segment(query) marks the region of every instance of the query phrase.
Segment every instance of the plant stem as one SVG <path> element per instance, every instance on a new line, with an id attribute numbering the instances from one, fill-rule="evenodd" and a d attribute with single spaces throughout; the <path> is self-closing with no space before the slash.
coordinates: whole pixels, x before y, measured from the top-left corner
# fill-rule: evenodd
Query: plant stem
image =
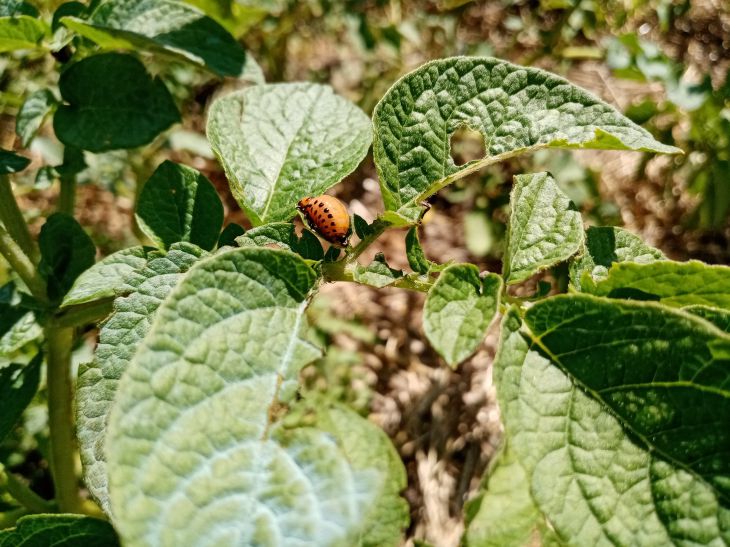
<path id="1" fill-rule="evenodd" d="M 344 257 L 343 262 L 350 264 L 356 261 L 356 260 L 375 240 L 379 238 L 386 229 L 392 226 L 391 223 L 382 219 L 377 218 L 370 227 L 372 231 L 363 238 L 358 244 L 353 247 L 349 248 Z"/>
<path id="2" fill-rule="evenodd" d="M 0 226 L 0 252 L 23 281 L 36 299 L 44 303 L 48 302 L 47 298 L 45 281 L 40 276 L 31 260 L 26 253 L 25 254 L 16 241 L 3 226 Z"/>
<path id="3" fill-rule="evenodd" d="M 61 512 L 82 512 L 82 501 L 79 494 L 78 481 L 76 471 L 76 446 L 73 428 L 71 363 L 71 353 L 74 333 L 73 328 L 46 326 L 45 331 L 47 346 L 47 376 L 51 463 L 57 503 Z"/>
<path id="4" fill-rule="evenodd" d="M 48 513 L 54 511 L 54 505 L 50 502 L 40 497 L 21 481 L 16 478 L 14 474 L 0 466 L 0 485 L 4 486 L 10 495 L 28 509 L 36 513 Z"/>
<path id="5" fill-rule="evenodd" d="M 62 309 L 49 319 L 49 325 L 56 327 L 73 327 L 82 326 L 98 322 L 110 314 L 113 309 L 113 298 L 106 298 L 85 303 L 74 305 Z"/>
<path id="6" fill-rule="evenodd" d="M 358 283 L 354 277 L 353 270 L 354 264 L 347 264 L 342 260 L 337 262 L 322 264 L 322 269 L 323 279 L 328 282 L 339 281 Z M 391 287 L 423 292 L 428 292 L 433 284 L 432 280 L 423 278 L 425 276 L 418 276 L 410 274 L 396 279 L 386 287 Z"/>
<path id="7" fill-rule="evenodd" d="M 39 253 L 36 245 L 31 236 L 26 222 L 18 206 L 12 191 L 9 179 L 7 175 L 0 175 L 0 220 L 5 225 L 5 229 L 34 265 L 38 263 L 39 257 Z"/>
<path id="8" fill-rule="evenodd" d="M 74 215 L 76 188 L 76 180 L 74 176 L 66 176 L 62 175 L 60 178 L 60 194 L 57 208 L 59 212 L 65 213 L 72 216 Z"/>

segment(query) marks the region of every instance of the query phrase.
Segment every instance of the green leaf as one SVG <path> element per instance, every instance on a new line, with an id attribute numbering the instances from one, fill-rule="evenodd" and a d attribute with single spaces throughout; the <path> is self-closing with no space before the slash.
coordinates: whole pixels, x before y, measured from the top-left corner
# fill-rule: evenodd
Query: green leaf
<path id="1" fill-rule="evenodd" d="M 414 222 L 421 213 L 420 202 L 450 182 L 504 157 L 547 147 L 572 148 L 593 148 L 678 153 L 679 149 L 659 143 L 645 130 L 596 97 L 559 77 L 539 69 L 517 66 L 494 58 L 456 57 L 429 62 L 397 81 L 376 106 L 373 118 L 375 132 L 374 155 L 386 209 Z M 483 159 L 456 166 L 450 154 L 450 138 L 457 130 L 465 126 L 483 133 L 487 156 Z"/>
<path id="2" fill-rule="evenodd" d="M 0 17 L 26 15 L 33 17 L 37 17 L 39 14 L 37 9 L 27 2 L 20 0 L 3 0 L 0 4 Z"/>
<path id="3" fill-rule="evenodd" d="M 570 274 L 571 282 L 577 289 L 581 291 L 581 280 L 584 275 L 588 275 L 595 281 L 605 278 L 610 267 L 616 262 L 628 262 L 647 263 L 666 259 L 662 252 L 644 243 L 639 237 L 624 229 L 613 227 L 589 227 L 586 231 L 584 250 L 570 265 Z"/>
<path id="4" fill-rule="evenodd" d="M 235 223 L 229 223 L 223 230 L 220 235 L 218 241 L 217 245 L 219 248 L 225 246 L 235 246 L 237 238 L 245 234 L 245 229 L 241 226 Z"/>
<path id="5" fill-rule="evenodd" d="M 111 524 L 103 520 L 85 516 L 72 514 L 42 514 L 22 517 L 17 521 L 15 528 L 0 531 L 0 547 L 68 547 L 72 545 L 87 547 L 116 547 L 120 545 L 116 534 Z"/>
<path id="6" fill-rule="evenodd" d="M 0 16 L 0 52 L 7 52 L 25 49 L 34 49 L 40 47 L 41 43 L 47 32 L 47 26 L 43 21 L 35 16 L 23 15 L 17 15 L 15 16 Z"/>
<path id="7" fill-rule="evenodd" d="M 508 445 L 500 455 L 495 467 L 490 470 L 487 481 L 480 490 L 477 497 L 468 503 L 476 511 L 468 520 L 464 538 L 464 547 L 523 547 L 534 544 L 535 537 L 539 537 L 539 528 L 544 518 L 533 501 L 530 492 L 529 477 Z"/>
<path id="8" fill-rule="evenodd" d="M 730 333 L 730 311 L 720 310 L 715 308 L 704 306 L 689 306 L 682 309 L 685 311 L 702 318 L 708 321 L 724 332 Z"/>
<path id="9" fill-rule="evenodd" d="M 502 287 L 502 279 L 496 274 L 491 273 L 481 278 L 477 267 L 470 264 L 455 264 L 446 268 L 439 276 L 436 282 L 430 290 L 425 301 L 423 323 L 425 333 L 430 343 L 453 369 L 474 352 L 482 341 L 498 309 Z"/>
<path id="10" fill-rule="evenodd" d="M 653 452 L 638 444 L 608 409 L 576 386 L 561 369 L 532 349 L 520 332 L 521 322 L 516 311 L 512 310 L 504 317 L 501 341 L 494 367 L 494 378 L 506 431 L 511 447 L 527 475 L 533 500 L 560 538 L 570 539 L 570 545 L 596 545 L 609 544 L 623 546 L 706 545 L 727 543 L 730 539 L 729 510 L 721 505 L 712 489 L 696 476 L 657 459 Z"/>
<path id="11" fill-rule="evenodd" d="M 226 173 L 234 196 L 254 225 L 290 220 L 295 214 L 297 202 L 303 198 L 322 194 L 355 169 L 364 157 L 371 143 L 370 121 L 360 109 L 345 99 L 335 95 L 330 87 L 316 84 L 297 83 L 259 85 L 230 94 L 214 102 L 210 110 L 207 127 L 208 138 Z"/>
<path id="12" fill-rule="evenodd" d="M 413 271 L 418 273 L 425 274 L 429 273 L 434 263 L 427 259 L 419 241 L 417 226 L 412 226 L 406 234 L 406 253 L 409 264 Z"/>
<path id="13" fill-rule="evenodd" d="M 143 232 L 160 248 L 168 248 L 174 243 L 185 241 L 193 243 L 206 250 L 212 250 L 216 245 L 223 222 L 223 205 L 212 183 L 196 169 L 165 160 L 154 172 L 144 185 L 139 197 L 135 216 Z"/>
<path id="14" fill-rule="evenodd" d="M 647 264 L 628 262 L 614 264 L 604 279 L 595 282 L 589 277 L 582 277 L 582 290 L 595 295 L 613 298 L 625 298 L 641 300 L 656 300 L 668 306 L 677 307 L 700 305 L 730 310 L 730 266 L 708 265 L 698 261 L 678 262 L 663 260 Z"/>
<path id="15" fill-rule="evenodd" d="M 698 475 L 716 490 L 730 507 L 730 427 L 730 337 L 710 324 L 686 313 L 650 303 L 617 301 L 585 295 L 556 296 L 536 304 L 526 312 L 525 319 L 537 343 L 553 361 L 585 387 L 658 455 Z"/>
<path id="16" fill-rule="evenodd" d="M 96 249 L 91 239 L 76 220 L 72 216 L 62 213 L 55 213 L 47 218 L 46 222 L 41 229 L 38 241 L 41 255 L 41 261 L 39 265 L 39 271 L 46 280 L 48 296 L 51 301 L 58 301 L 66 294 L 80 274 L 93 265 L 95 261 Z"/>
<path id="17" fill-rule="evenodd" d="M 23 359 L 26 360 L 29 353 L 32 355 L 36 353 L 39 345 L 43 337 L 43 332 L 42 328 L 37 321 L 33 312 L 25 312 L 20 318 L 16 320 L 8 330 L 4 332 L 0 338 L 0 358 L 10 362 Z"/>
<path id="18" fill-rule="evenodd" d="M 566 260 L 577 253 L 583 243 L 583 232 L 581 216 L 571 201 L 560 189 L 551 175 L 547 173 L 516 175 L 510 201 L 511 207 L 505 255 L 503 261 L 503 274 L 507 284 L 518 283 L 527 279 L 544 269 Z"/>
<path id="19" fill-rule="evenodd" d="M 146 50 L 171 54 L 212 71 L 221 76 L 237 76 L 242 73 L 246 57 L 244 49 L 222 26 L 193 7 L 174 0 L 102 0 L 87 19 L 63 17 L 62 24 L 107 49 Z"/>
<path id="20" fill-rule="evenodd" d="M 60 92 L 66 104 L 60 105 L 54 117 L 54 129 L 57 136 L 64 144 L 95 152 L 142 146 L 153 140 L 159 133 L 180 120 L 180 116 L 169 92 L 162 81 L 149 75 L 140 61 L 130 55 L 107 53 L 88 57 L 74 64 L 62 73 L 59 83 Z"/>
<path id="21" fill-rule="evenodd" d="M 243 247 L 252 246 L 262 247 L 273 245 L 299 254 L 304 258 L 311 260 L 322 260 L 324 256 L 323 248 L 316 237 L 307 230 L 303 230 L 301 239 L 296 235 L 294 223 L 278 222 L 255 227 L 236 239 L 239 246 Z"/>
<path id="22" fill-rule="evenodd" d="M 42 125 L 47 116 L 53 112 L 58 104 L 57 100 L 51 91 L 47 89 L 41 89 L 32 93 L 26 98 L 17 115 L 16 120 L 16 134 L 20 137 L 22 146 L 27 147 Z"/>
<path id="23" fill-rule="evenodd" d="M 123 283 L 115 290 L 121 294 L 128 294 L 114 300 L 114 312 L 102 327 L 93 363 L 80 365 L 77 387 L 77 430 L 86 486 L 107 514 L 111 514 L 104 446 L 109 411 L 115 396 L 119 380 L 126 369 L 141 341 L 147 334 L 158 307 L 187 270 L 206 253 L 191 243 L 174 244 L 166 254 L 151 254 L 145 267 L 131 270 Z"/>
<path id="24" fill-rule="evenodd" d="M 150 330 L 120 382 L 107 433 L 110 486 L 115 522 L 126 544 L 189 543 L 286 545 L 296 543 L 318 545 L 353 545 L 361 532 L 362 514 L 369 514 L 378 500 L 378 467 L 372 464 L 365 470 L 349 460 L 335 437 L 313 426 L 289 429 L 271 421 L 280 400 L 291 400 L 300 369 L 321 354 L 319 348 L 312 344 L 305 313 L 308 297 L 318 278 L 301 257 L 288 251 L 262 248 L 242 248 L 224 252 L 196 264 L 162 304 Z"/>
<path id="25" fill-rule="evenodd" d="M 6 150 L 0 148 L 0 175 L 5 175 L 23 171 L 30 163 L 30 159 L 10 151 Z"/>
<path id="26" fill-rule="evenodd" d="M 143 246 L 135 246 L 111 254 L 84 271 L 75 281 L 71 288 L 65 296 L 60 306 L 62 308 L 116 296 L 125 285 L 125 281 L 131 273 L 144 267 L 147 262 L 147 252 Z"/>
<path id="27" fill-rule="evenodd" d="M 3 411 L 0 415 L 0 442 L 4 439 L 12 430 L 20 418 L 23 412 L 33 398 L 38 388 L 40 377 L 40 370 L 43 358 L 40 352 L 27 365 L 11 364 L 0 368 L 0 401 L 2 401 Z"/>
<path id="28" fill-rule="evenodd" d="M 382 288 L 388 286 L 403 276 L 403 271 L 390 268 L 383 253 L 377 253 L 371 263 L 366 266 L 362 266 L 358 262 L 355 266 L 353 272 L 353 278 L 356 282 L 371 286 L 378 288 Z"/>

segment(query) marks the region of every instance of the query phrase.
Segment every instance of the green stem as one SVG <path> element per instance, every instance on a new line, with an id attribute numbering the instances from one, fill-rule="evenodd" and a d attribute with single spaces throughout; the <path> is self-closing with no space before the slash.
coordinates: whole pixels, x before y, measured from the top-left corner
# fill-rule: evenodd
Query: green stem
<path id="1" fill-rule="evenodd" d="M 332 263 L 324 263 L 322 267 L 323 280 L 329 282 L 340 281 L 358 283 L 354 277 L 353 270 L 354 264 L 347 264 L 344 260 Z M 432 280 L 423 276 L 419 276 L 411 274 L 398 278 L 386 287 L 391 287 L 422 292 L 428 292 L 433 284 Z"/>
<path id="2" fill-rule="evenodd" d="M 60 192 L 58 205 L 57 207 L 58 211 L 73 216 L 75 208 L 76 186 L 76 180 L 74 176 L 60 176 Z"/>
<path id="3" fill-rule="evenodd" d="M 14 527 L 18 519 L 28 514 L 30 512 L 26 508 L 22 507 L 6 512 L 0 513 L 0 530 Z"/>
<path id="4" fill-rule="evenodd" d="M 49 325 L 56 327 L 72 327 L 83 326 L 98 322 L 103 319 L 111 313 L 113 309 L 113 298 L 106 298 L 81 304 L 73 305 L 62 309 L 49 319 Z"/>
<path id="5" fill-rule="evenodd" d="M 12 473 L 0 466 L 0 486 L 3 486 L 11 496 L 29 510 L 36 513 L 48 513 L 54 511 L 54 505 L 50 502 L 40 497 L 21 481 Z"/>
<path id="6" fill-rule="evenodd" d="M 382 219 L 377 218 L 370 227 L 371 232 L 364 237 L 358 244 L 348 249 L 342 261 L 348 264 L 354 263 L 359 256 L 387 229 L 393 225 L 391 223 Z"/>
<path id="7" fill-rule="evenodd" d="M 9 179 L 7 175 L 0 175 L 0 221 L 4 224 L 7 231 L 34 265 L 38 263 L 39 257 L 39 253 L 36 245 L 31 236 L 26 222 L 20 210 L 13 194 Z"/>
<path id="8" fill-rule="evenodd" d="M 79 513 L 82 509 L 82 501 L 79 494 L 78 480 L 76 472 L 76 445 L 73 428 L 71 361 L 71 354 L 74 332 L 72 328 L 61 328 L 46 326 L 45 333 L 48 351 L 47 356 L 47 378 L 51 463 L 57 503 L 61 512 Z"/>
<path id="9" fill-rule="evenodd" d="M 16 241 L 3 226 L 0 226 L 0 252 L 23 281 L 36 299 L 44 303 L 48 303 L 45 282 L 37 271 L 34 265 L 26 253 L 25 254 Z"/>

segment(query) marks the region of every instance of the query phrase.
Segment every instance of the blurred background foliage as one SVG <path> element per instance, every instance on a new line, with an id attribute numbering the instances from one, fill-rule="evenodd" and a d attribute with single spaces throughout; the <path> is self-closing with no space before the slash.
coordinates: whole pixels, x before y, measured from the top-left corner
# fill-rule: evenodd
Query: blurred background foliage
<path id="1" fill-rule="evenodd" d="M 457 55 L 488 55 L 551 70 L 592 91 L 667 143 L 683 148 L 685 156 L 669 157 L 617 153 L 545 151 L 486 168 L 436 195 L 422 229 L 422 242 L 431 259 L 469 261 L 486 270 L 499 271 L 512 174 L 549 169 L 591 224 L 624 226 L 676 259 L 698 258 L 714 263 L 730 264 L 730 1 L 714 0 L 188 0 L 223 25 L 246 46 L 253 77 L 257 62 L 268 82 L 303 81 L 327 83 L 369 113 L 395 79 L 429 60 Z M 318 335 L 331 350 L 304 373 L 305 389 L 326 393 L 373 417 L 390 433 L 408 466 L 416 537 L 441 537 L 460 520 L 461 499 L 477 482 L 499 438 L 499 421 L 493 396 L 483 394 L 492 341 L 456 374 L 439 368 L 439 358 L 420 341 L 417 295 L 341 289 L 339 294 L 324 290 L 309 311 Z M 100 257 L 133 244 L 142 238 L 133 221 L 134 203 L 143 183 L 161 161 L 169 158 L 204 171 L 225 199 L 228 220 L 246 225 L 205 138 L 205 112 L 213 98 L 246 84 L 240 80 L 218 78 L 179 62 L 141 54 L 149 71 L 161 77 L 175 98 L 184 119 L 144 148 L 96 154 L 63 149 L 48 122 L 25 148 L 15 134 L 15 117 L 29 94 L 48 88 L 58 97 L 58 77 L 69 59 L 39 49 L 0 54 L 0 147 L 17 150 L 33 159 L 31 168 L 14 177 L 21 207 L 36 232 L 54 206 L 64 168 L 79 172 L 76 216 L 98 246 Z M 0 447 L 0 461 L 29 480 L 35 490 L 50 498 L 47 469 L 44 394 L 42 389 L 16 430 Z M 371 221 L 381 208 L 374 166 L 370 157 L 335 190 L 356 213 Z M 0 314 L 0 365 L 27 360 L 37 352 L 41 335 L 34 320 L 6 323 Z M 461 130 L 452 138 L 452 155 L 458 164 L 484 155 L 482 136 Z M 431 478 L 449 491 L 446 515 L 429 511 L 427 487 L 422 466 L 431 464 L 431 448 L 438 455 Z M 406 267 L 402 233 L 394 232 L 381 243 L 392 266 Z M 0 311 L 10 309 L 15 295 L 7 265 L 0 264 Z M 93 44 L 77 37 L 65 51 L 78 59 L 95 51 Z M 88 360 L 96 333 L 92 329 L 76 350 L 75 363 Z M 32 2 L 47 22 L 62 2 L 44 0 Z M 14 503 L 0 487 L 0 520 L 13 517 Z M 64 40 L 62 28 L 52 39 Z"/>

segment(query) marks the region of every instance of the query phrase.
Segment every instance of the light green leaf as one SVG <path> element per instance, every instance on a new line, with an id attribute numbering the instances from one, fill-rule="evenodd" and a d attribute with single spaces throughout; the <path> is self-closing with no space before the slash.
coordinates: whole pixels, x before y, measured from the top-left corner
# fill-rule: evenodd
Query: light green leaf
<path id="1" fill-rule="evenodd" d="M 424 307 L 423 325 L 426 336 L 433 347 L 446 361 L 453 368 L 474 352 L 482 341 L 497 311 L 502 287 L 502 279 L 496 274 L 491 273 L 481 278 L 477 267 L 470 264 L 454 264 L 444 270 L 428 293 Z"/>
<path id="2" fill-rule="evenodd" d="M 173 54 L 187 61 L 212 71 L 221 76 L 237 76 L 242 73 L 246 57 L 245 52 L 239 43 L 217 22 L 191 6 L 172 0 L 102 0 L 88 18 L 64 17 L 61 21 L 67 27 L 107 49 L 146 50 Z"/>
<path id="3" fill-rule="evenodd" d="M 511 212 L 509 221 L 505 255 L 503 261 L 503 274 L 507 284 L 519 283 L 544 269 L 566 260 L 578 252 L 583 242 L 582 218 L 570 200 L 560 189 L 551 175 L 547 173 L 516 175 L 510 201 Z"/>
<path id="4" fill-rule="evenodd" d="M 41 341 L 43 337 L 43 330 L 37 321 L 33 312 L 26 312 L 20 318 L 16 320 L 8 330 L 4 332 L 0 338 L 0 358 L 9 361 L 19 361 L 25 355 L 31 352 L 31 355 L 37 351 L 37 346 Z"/>
<path id="5" fill-rule="evenodd" d="M 109 522 L 99 519 L 75 514 L 41 514 L 22 517 L 17 522 L 15 528 L 0 531 L 0 547 L 68 547 L 72 545 L 87 547 L 119 547 L 119 542 L 117 536 L 112 526 Z"/>
<path id="6" fill-rule="evenodd" d="M 272 422 L 281 399 L 290 400 L 301 368 L 321 354 L 319 348 L 310 342 L 305 310 L 317 277 L 300 256 L 280 249 L 244 248 L 224 252 L 196 264 L 162 304 L 152 326 L 120 382 L 109 425 L 106 450 L 109 461 L 110 490 L 115 521 L 124 541 L 130 544 L 185 544 L 352 545 L 361 533 L 362 516 L 376 505 L 380 474 L 374 465 L 364 469 L 349 461 L 336 437 L 314 427 L 287 428 Z"/>
<path id="7" fill-rule="evenodd" d="M 588 275 L 595 281 L 605 278 L 610 267 L 616 262 L 635 262 L 644 264 L 666 259 L 662 252 L 644 243 L 639 237 L 624 229 L 615 227 L 589 227 L 586 231 L 584 250 L 570 265 L 570 276 L 572 285 L 581 291 L 581 280 L 584 275 Z"/>
<path id="8" fill-rule="evenodd" d="M 40 370 L 43 358 L 40 352 L 27 365 L 13 364 L 0 367 L 0 399 L 3 411 L 0 415 L 0 440 L 1 442 L 17 423 L 25 409 L 31 401 L 38 388 L 40 377 Z"/>
<path id="9" fill-rule="evenodd" d="M 126 369 L 140 342 L 147 334 L 157 309 L 186 271 L 206 253 L 192 244 L 182 243 L 173 245 L 167 254 L 150 254 L 146 267 L 130 269 L 123 283 L 115 288 L 118 293 L 128 295 L 117 298 L 114 303 L 114 312 L 102 327 L 93 363 L 80 365 L 77 387 L 77 432 L 86 485 L 107 514 L 111 514 L 108 492 L 108 484 L 104 443 L 109 411 L 116 392 L 119 380 Z"/>
<path id="10" fill-rule="evenodd" d="M 24 15 L 17 15 L 15 16 L 4 16 L 0 17 L 0 52 L 6 52 L 24 49 L 33 49 L 39 47 L 48 30 L 46 24 L 40 19 L 34 16 Z"/>
<path id="11" fill-rule="evenodd" d="M 207 127 L 208 137 L 226 172 L 233 194 L 254 225 L 290 220 L 295 214 L 297 202 L 302 198 L 322 194 L 355 169 L 365 155 L 371 142 L 370 121 L 362 111 L 344 98 L 336 96 L 328 86 L 298 83 L 259 85 L 230 94 L 214 102 L 210 110 Z"/>
<path id="12" fill-rule="evenodd" d="M 686 313 L 650 303 L 617 301 L 585 295 L 564 295 L 548 299 L 536 304 L 526 312 L 525 319 L 537 343 L 553 361 L 585 387 L 658 455 L 702 477 L 730 505 L 730 396 L 730 337 L 710 324 Z"/>
<path id="13" fill-rule="evenodd" d="M 86 270 L 78 277 L 69 291 L 65 296 L 61 304 L 61 308 L 116 296 L 125 285 L 125 281 L 131 273 L 144 267 L 147 261 L 147 252 L 143 246 L 135 246 L 114 253 L 106 257 Z"/>
<path id="14" fill-rule="evenodd" d="M 64 213 L 55 213 L 48 217 L 40 232 L 38 242 L 41 255 L 41 261 L 39 265 L 39 271 L 46 281 L 48 296 L 51 301 L 59 301 L 71 287 L 79 275 L 94 264 L 96 252 L 93 242 L 80 225 L 73 217 Z"/>
<path id="15" fill-rule="evenodd" d="M 375 132 L 374 153 L 386 210 L 395 212 L 406 220 L 415 221 L 421 213 L 420 202 L 449 183 L 483 166 L 517 154 L 545 147 L 614 149 L 672 153 L 680 153 L 679 149 L 659 143 L 647 132 L 598 98 L 557 76 L 535 68 L 521 67 L 494 58 L 456 57 L 427 63 L 396 82 L 376 106 L 373 118 Z M 457 130 L 465 126 L 484 134 L 487 157 L 457 166 L 450 155 L 450 138 Z"/>
<path id="16" fill-rule="evenodd" d="M 302 233 L 301 238 L 296 235 L 294 224 L 286 222 L 276 222 L 253 228 L 237 238 L 236 241 L 240 247 L 255 246 L 262 247 L 273 245 L 299 254 L 304 258 L 311 260 L 322 260 L 324 256 L 323 248 L 316 237 L 305 229 Z"/>
<path id="17" fill-rule="evenodd" d="M 0 175 L 5 175 L 23 171 L 30 163 L 30 159 L 7 150 L 0 149 Z"/>
<path id="18" fill-rule="evenodd" d="M 356 282 L 371 286 L 378 288 L 382 288 L 391 284 L 403 276 L 403 271 L 391 268 L 387 263 L 383 253 L 377 253 L 371 263 L 366 266 L 362 266 L 358 262 L 353 269 L 353 278 Z"/>
<path id="19" fill-rule="evenodd" d="M 730 310 L 730 267 L 717 265 L 708 265 L 698 261 L 678 262 L 664 260 L 646 264 L 628 262 L 613 264 L 605 278 L 594 282 L 591 278 L 584 276 L 582 280 L 582 290 L 595 295 L 613 298 L 625 298 L 641 300 L 656 300 L 668 306 L 677 307 L 700 305 Z"/>
<path id="20" fill-rule="evenodd" d="M 66 104 L 60 105 L 54 117 L 54 129 L 57 136 L 64 144 L 95 152 L 126 148 L 134 148 L 148 143 L 162 131 L 181 118 L 169 92 L 162 81 L 149 75 L 140 61 L 130 55 L 107 53 L 88 57 L 74 64 L 62 73 L 59 83 L 60 92 Z"/>
<path id="21" fill-rule="evenodd" d="M 490 471 L 486 482 L 475 499 L 471 499 L 467 508 L 476 512 L 468 519 L 464 539 L 464 547 L 524 547 L 534 544 L 539 535 L 540 525 L 545 520 L 532 499 L 529 488 L 529 477 L 509 447 L 505 447 L 496 464 Z"/>
<path id="22" fill-rule="evenodd" d="M 621 424 L 607 408 L 577 387 L 561 369 L 533 350 L 520 332 L 520 318 L 514 310 L 504 317 L 501 343 L 493 372 L 503 418 L 511 447 L 527 474 L 533 500 L 559 536 L 571 545 L 661 546 L 668 545 L 723 545 L 730 541 L 730 510 L 722 506 L 712 488 L 699 478 L 659 460 L 624 431 Z"/>
<path id="23" fill-rule="evenodd" d="M 206 250 L 212 250 L 216 245 L 223 222 L 223 205 L 212 183 L 196 169 L 165 160 L 154 172 L 145 184 L 140 194 L 135 215 L 142 230 L 158 247 L 169 248 L 172 244 L 183 241 L 190 242 Z"/>
<path id="24" fill-rule="evenodd" d="M 22 146 L 26 148 L 42 125 L 47 116 L 53 112 L 58 104 L 57 100 L 51 91 L 47 89 L 42 89 L 30 94 L 25 100 L 16 117 L 16 134 L 20 137 Z"/>

